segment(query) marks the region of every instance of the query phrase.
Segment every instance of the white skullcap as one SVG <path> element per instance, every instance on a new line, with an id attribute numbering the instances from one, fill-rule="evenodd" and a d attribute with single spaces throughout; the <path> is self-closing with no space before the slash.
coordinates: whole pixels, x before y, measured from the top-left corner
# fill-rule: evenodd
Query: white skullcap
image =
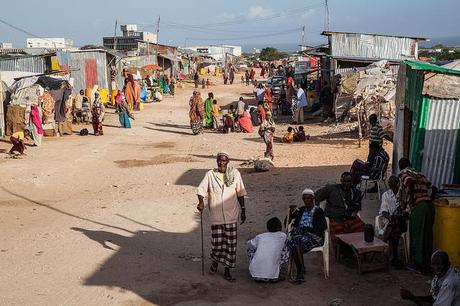
<path id="1" fill-rule="evenodd" d="M 224 156 L 228 158 L 229 160 L 229 154 L 223 151 L 219 152 L 217 155 L 217 157 Z"/>
<path id="2" fill-rule="evenodd" d="M 302 195 L 310 195 L 314 196 L 314 191 L 312 189 L 308 188 L 307 188 L 303 190 Z"/>

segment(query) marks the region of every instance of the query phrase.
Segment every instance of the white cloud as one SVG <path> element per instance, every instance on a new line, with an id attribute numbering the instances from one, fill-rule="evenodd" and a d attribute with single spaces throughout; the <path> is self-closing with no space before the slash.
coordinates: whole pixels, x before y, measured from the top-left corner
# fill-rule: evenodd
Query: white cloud
<path id="1" fill-rule="evenodd" d="M 318 10 L 316 9 L 308 9 L 308 10 L 304 12 L 301 16 L 302 19 L 305 19 L 315 17 L 318 12 Z"/>
<path id="2" fill-rule="evenodd" d="M 269 8 L 265 8 L 261 6 L 251 6 L 246 14 L 248 19 L 264 18 L 273 15 L 273 9 Z"/>

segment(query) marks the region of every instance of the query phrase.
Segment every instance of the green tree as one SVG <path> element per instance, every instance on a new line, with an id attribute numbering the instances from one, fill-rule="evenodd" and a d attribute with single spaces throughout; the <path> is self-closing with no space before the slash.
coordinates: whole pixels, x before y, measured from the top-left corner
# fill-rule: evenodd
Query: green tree
<path id="1" fill-rule="evenodd" d="M 259 55 L 260 60 L 267 61 L 271 61 L 278 60 L 282 58 L 284 58 L 288 56 L 287 53 L 283 52 L 280 52 L 278 49 L 270 47 L 266 47 L 261 50 L 260 57 Z"/>

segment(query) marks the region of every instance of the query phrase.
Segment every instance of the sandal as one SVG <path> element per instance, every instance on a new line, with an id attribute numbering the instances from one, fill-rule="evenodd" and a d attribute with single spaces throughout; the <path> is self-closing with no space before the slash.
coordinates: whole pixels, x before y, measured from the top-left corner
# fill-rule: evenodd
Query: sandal
<path id="1" fill-rule="evenodd" d="M 231 275 L 224 275 L 225 280 L 229 281 L 230 282 L 234 282 L 237 280 Z"/>
<path id="2" fill-rule="evenodd" d="M 209 274 L 213 275 L 217 272 L 218 266 L 218 264 L 214 262 L 213 262 L 210 267 L 209 270 Z"/>

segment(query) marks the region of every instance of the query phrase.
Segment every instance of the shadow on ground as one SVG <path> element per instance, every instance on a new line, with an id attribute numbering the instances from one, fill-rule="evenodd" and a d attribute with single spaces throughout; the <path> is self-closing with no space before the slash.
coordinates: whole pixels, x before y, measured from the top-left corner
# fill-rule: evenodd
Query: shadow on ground
<path id="1" fill-rule="evenodd" d="M 290 204 L 301 205 L 301 192 L 306 186 L 315 189 L 327 183 L 336 182 L 342 172 L 349 169 L 348 165 L 332 166 L 279 168 L 263 173 L 256 173 L 250 168 L 240 168 L 248 193 L 246 202 L 247 214 L 247 222 L 239 227 L 238 235 L 237 268 L 234 272 L 237 283 L 227 283 L 221 275 L 222 269 L 215 276 L 201 275 L 201 240 L 198 214 L 190 215 L 191 221 L 197 223 L 189 232 L 169 232 L 160 230 L 149 224 L 139 222 L 128 216 L 118 215 L 123 219 L 140 225 L 149 230 L 128 231 L 116 225 L 112 225 L 74 215 L 46 204 L 31 199 L 3 188 L 3 190 L 16 197 L 59 213 L 89 222 L 90 228 L 81 226 L 70 228 L 91 240 L 98 246 L 113 251 L 112 255 L 99 264 L 95 258 L 94 266 L 98 267 L 82 281 L 84 286 L 101 286 L 133 292 L 141 298 L 136 301 L 131 304 L 142 305 L 145 301 L 159 305 L 214 305 L 221 302 L 230 305 L 258 304 L 263 305 L 295 305 L 304 304 L 307 300 L 309 305 L 326 305 L 336 298 L 343 300 L 343 305 L 407 305 L 400 301 L 398 294 L 400 285 L 415 287 L 420 292 L 427 290 L 426 278 L 404 271 L 381 272 L 358 275 L 355 268 L 337 264 L 331 257 L 331 277 L 328 281 L 323 278 L 321 259 L 317 254 L 309 254 L 305 256 L 307 274 L 305 285 L 296 286 L 287 281 L 276 284 L 257 284 L 250 279 L 248 273 L 248 262 L 245 255 L 245 241 L 257 234 L 265 231 L 265 221 L 274 216 L 284 218 Z M 175 183 L 179 185 L 197 186 L 208 169 L 193 169 L 184 173 Z M 205 211 L 204 224 L 205 266 L 206 271 L 210 263 L 208 256 L 210 247 L 209 226 Z M 105 225 L 110 230 L 94 230 L 95 225 Z M 194 208 L 188 205 L 188 215 Z"/>

